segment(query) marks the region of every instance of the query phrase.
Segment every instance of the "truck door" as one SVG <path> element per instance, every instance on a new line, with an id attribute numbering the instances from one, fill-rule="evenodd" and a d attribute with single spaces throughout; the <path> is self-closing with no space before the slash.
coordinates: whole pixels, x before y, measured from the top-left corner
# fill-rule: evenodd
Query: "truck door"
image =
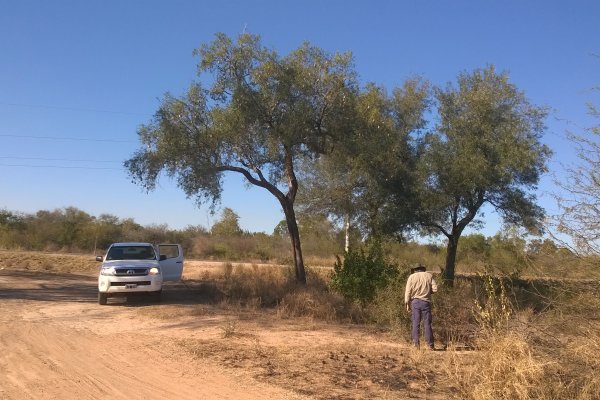
<path id="1" fill-rule="evenodd" d="M 177 281 L 181 280 L 183 268 L 183 251 L 181 245 L 177 244 L 159 244 L 159 254 L 167 257 L 163 260 L 159 261 L 163 277 L 163 281 Z"/>

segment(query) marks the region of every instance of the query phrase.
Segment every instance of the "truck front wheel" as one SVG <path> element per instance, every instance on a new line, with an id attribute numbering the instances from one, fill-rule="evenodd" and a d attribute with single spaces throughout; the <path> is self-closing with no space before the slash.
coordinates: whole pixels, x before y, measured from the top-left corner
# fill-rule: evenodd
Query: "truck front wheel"
<path id="1" fill-rule="evenodd" d="M 106 293 L 98 292 L 98 303 L 101 305 L 106 305 L 107 303 L 108 294 Z"/>

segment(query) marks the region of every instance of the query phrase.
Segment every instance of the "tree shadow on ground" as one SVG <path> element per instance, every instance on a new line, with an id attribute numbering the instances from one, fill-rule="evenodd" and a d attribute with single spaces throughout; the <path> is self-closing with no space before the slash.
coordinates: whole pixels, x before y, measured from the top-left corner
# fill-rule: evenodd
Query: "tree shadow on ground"
<path id="1" fill-rule="evenodd" d="M 0 299 L 14 299 L 40 301 L 93 302 L 97 300 L 97 285 L 95 279 L 89 275 L 85 275 L 58 273 L 53 273 L 41 271 L 21 270 L 0 270 Z"/>
<path id="2" fill-rule="evenodd" d="M 27 270 L 13 270 L 5 269 L 0 271 L 0 299 L 40 301 L 47 302 L 61 302 L 92 303 L 97 302 L 97 278 L 90 275 Z M 175 305 L 214 304 L 219 302 L 224 298 L 223 293 L 212 284 L 200 281 L 170 282 L 164 285 L 160 303 Z M 134 306 L 157 305 L 156 301 L 146 295 L 140 294 L 135 294 L 130 296 L 109 298 L 109 305 L 123 305 Z"/>

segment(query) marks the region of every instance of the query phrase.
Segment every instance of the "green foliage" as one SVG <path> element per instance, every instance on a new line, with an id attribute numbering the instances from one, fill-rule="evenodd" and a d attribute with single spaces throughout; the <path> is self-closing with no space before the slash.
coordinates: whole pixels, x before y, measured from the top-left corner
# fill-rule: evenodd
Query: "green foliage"
<path id="1" fill-rule="evenodd" d="M 222 212 L 220 220 L 213 225 L 211 229 L 211 234 L 218 236 L 238 236 L 243 234 L 243 231 L 239 225 L 239 216 L 230 208 L 225 208 Z"/>
<path id="2" fill-rule="evenodd" d="M 519 232 L 509 229 L 498 233 L 491 237 L 486 237 L 480 234 L 468 235 L 462 238 L 459 243 L 458 254 L 457 260 L 463 266 L 471 266 L 471 272 L 484 272 L 485 269 L 492 269 L 505 275 L 514 277 L 518 277 L 528 267 L 530 255 L 526 249 L 526 243 L 524 239 L 520 237 Z M 530 242 L 533 249 L 539 249 L 542 242 L 538 240 Z M 547 241 L 545 246 L 551 246 Z"/>
<path id="3" fill-rule="evenodd" d="M 23 247 L 24 243 L 24 236 L 27 226 L 27 216 L 4 209 L 0 209 L 0 248 L 9 248 Z"/>
<path id="4" fill-rule="evenodd" d="M 343 237 L 340 241 L 340 232 L 334 224 L 328 219 L 319 214 L 310 214 L 305 211 L 298 215 L 298 226 L 303 245 L 303 249 L 306 254 L 314 257 L 315 256 L 323 258 L 333 258 L 333 255 L 342 251 Z M 286 222 L 287 221 L 283 220 L 278 223 L 273 232 L 273 239 L 289 239 L 289 235 Z"/>
<path id="5" fill-rule="evenodd" d="M 274 229 L 273 234 L 274 237 L 289 239 L 289 233 L 287 228 L 287 224 L 285 220 L 281 220 L 276 226 Z"/>
<path id="6" fill-rule="evenodd" d="M 41 210 L 32 215 L 27 215 L 10 212 L 0 213 L 0 247 L 11 249 L 18 248 L 25 250 L 40 250 L 84 252 L 100 251 L 107 248 L 112 242 L 127 241 L 140 241 L 158 243 L 172 242 L 181 243 L 186 247 L 190 247 L 190 237 L 187 230 L 181 231 L 170 230 L 166 225 L 151 225 L 144 227 L 136 223 L 131 219 L 122 220 L 109 214 L 104 214 L 96 217 L 74 207 L 69 207 L 50 211 Z M 199 231 L 193 229 L 190 233 Z"/>
<path id="7" fill-rule="evenodd" d="M 559 247 L 557 245 L 553 240 L 547 238 L 545 239 L 535 239 L 529 242 L 527 246 L 527 253 L 531 255 L 554 255 L 559 251 Z"/>
<path id="8" fill-rule="evenodd" d="M 491 245 L 486 237 L 481 234 L 475 234 L 462 237 L 460 241 L 456 260 L 469 262 L 478 261 L 483 261 L 489 257 L 491 250 Z"/>
<path id="9" fill-rule="evenodd" d="M 356 97 L 356 111 L 352 134 L 331 152 L 303 169 L 305 192 L 299 199 L 306 210 L 321 213 L 360 226 L 364 237 L 378 237 L 391 234 L 402 239 L 406 231 L 417 229 L 424 234 L 445 235 L 448 239 L 446 270 L 448 280 L 453 280 L 456 253 L 462 233 L 467 226 L 481 226 L 481 207 L 488 202 L 506 222 L 523 226 L 532 231 L 540 231 L 544 212 L 538 205 L 532 191 L 545 171 L 550 151 L 541 141 L 547 109 L 530 104 L 523 92 L 510 82 L 507 73 L 498 73 L 493 66 L 458 75 L 457 87 L 433 88 L 433 101 L 428 84 L 418 79 L 409 80 L 389 97 L 384 88 L 371 84 Z M 478 243 L 467 243 L 462 255 L 480 260 L 489 256 L 484 248 L 468 248 L 474 245 L 484 246 L 481 236 Z M 423 131 L 428 125 L 424 115 L 433 104 L 438 123 L 423 136 Z"/>
<path id="10" fill-rule="evenodd" d="M 22 228 L 25 223 L 25 218 L 23 215 L 4 209 L 0 209 L 0 229 L 9 229 Z"/>
<path id="11" fill-rule="evenodd" d="M 165 225 L 154 225 L 142 226 L 129 218 L 121 219 L 112 215 L 86 216 L 72 210 L 69 214 L 63 209 L 49 211 L 43 210 L 32 215 L 9 211 L 2 212 L 3 219 L 0 225 L 0 249 L 40 250 L 91 253 L 95 247 L 99 253 L 115 241 L 153 241 L 165 243 L 180 243 L 185 247 L 186 257 L 198 259 L 211 259 L 227 261 L 239 260 L 261 262 L 268 262 L 290 265 L 292 258 L 287 238 L 276 234 L 254 233 L 230 236 L 217 236 L 210 234 L 201 226 L 188 226 L 181 230 L 168 229 Z M 526 275 L 595 279 L 599 277 L 597 257 L 581 257 L 547 239 L 530 241 L 528 245 L 517 235 L 504 232 L 485 239 L 478 235 L 465 236 L 460 243 L 459 261 L 462 272 L 481 273 L 487 267 L 511 276 Z M 343 228 L 325 224 L 321 219 L 312 224 L 305 224 L 300 220 L 308 265 L 333 265 L 334 254 L 339 254 L 343 246 Z M 444 250 L 441 246 L 420 244 L 415 242 L 400 243 L 391 240 L 382 242 L 383 251 L 388 260 L 408 265 L 418 262 L 424 263 L 432 273 L 439 272 L 444 263 Z M 68 240 L 58 234 L 58 230 L 70 225 L 63 220 L 73 221 L 72 215 L 82 216 L 76 237 Z"/>
<path id="12" fill-rule="evenodd" d="M 398 273 L 398 269 L 397 265 L 387 262 L 384 256 L 380 243 L 374 243 L 365 249 L 351 250 L 346 253 L 342 261 L 339 256 L 334 266 L 334 272 L 331 281 L 331 287 L 342 294 L 346 298 L 365 304 L 372 302 L 378 289 L 385 287 Z"/>
<path id="13" fill-rule="evenodd" d="M 503 274 L 514 278 L 519 276 L 527 266 L 527 255 L 525 251 L 525 240 L 510 233 L 500 232 L 489 239 L 491 249 L 487 264 Z"/>
<path id="14" fill-rule="evenodd" d="M 347 222 L 358 228 L 364 236 L 379 236 L 385 227 L 383 223 L 384 218 L 394 219 L 398 225 L 411 221 L 411 204 L 413 184 L 410 171 L 414 170 L 417 153 L 416 137 L 425 125 L 424 115 L 428 106 L 428 83 L 419 78 L 408 80 L 389 95 L 384 87 L 370 83 L 356 98 L 352 131 L 348 132 L 347 139 L 338 144 L 333 150 L 316 160 L 303 165 L 303 190 L 298 199 L 304 210 L 330 217 L 337 221 Z"/>

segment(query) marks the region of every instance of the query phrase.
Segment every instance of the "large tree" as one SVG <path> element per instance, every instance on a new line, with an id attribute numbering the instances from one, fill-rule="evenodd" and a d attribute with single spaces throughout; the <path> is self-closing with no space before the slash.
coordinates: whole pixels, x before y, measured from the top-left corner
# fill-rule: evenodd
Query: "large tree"
<path id="1" fill-rule="evenodd" d="M 221 198 L 223 174 L 229 172 L 241 174 L 251 184 L 265 189 L 277 199 L 284 213 L 291 241 L 297 280 L 303 284 L 306 280 L 301 245 L 294 207 L 298 186 L 296 166 L 300 158 L 311 158 L 330 150 L 332 143 L 342 138 L 350 131 L 354 109 L 353 100 L 358 90 L 351 54 L 329 54 L 318 48 L 305 44 L 284 57 L 263 46 L 258 36 L 241 34 L 235 42 L 224 34 L 218 34 L 213 42 L 203 45 L 194 53 L 200 57 L 198 75 L 212 74 L 213 82 L 207 90 L 198 82 L 192 83 L 186 95 L 178 98 L 166 94 L 152 122 L 141 127 L 138 132 L 142 146 L 125 165 L 135 181 L 150 191 L 154 188 L 161 171 L 174 178 L 187 195 L 200 203 L 209 200 L 214 204 Z"/>
<path id="2" fill-rule="evenodd" d="M 544 130 L 545 109 L 531 104 L 517 87 L 510 82 L 507 73 L 497 73 L 493 66 L 458 75 L 458 85 L 435 89 L 439 119 L 434 130 L 427 138 L 424 152 L 420 160 L 419 172 L 422 179 L 422 188 L 418 216 L 422 226 L 430 233 L 442 234 L 448 239 L 444 278 L 450 285 L 454 281 L 456 254 L 459 240 L 465 228 L 481 215 L 482 206 L 487 203 L 507 222 L 533 230 L 540 230 L 544 212 L 537 204 L 533 191 L 546 167 L 550 151 L 540 140 Z"/>

